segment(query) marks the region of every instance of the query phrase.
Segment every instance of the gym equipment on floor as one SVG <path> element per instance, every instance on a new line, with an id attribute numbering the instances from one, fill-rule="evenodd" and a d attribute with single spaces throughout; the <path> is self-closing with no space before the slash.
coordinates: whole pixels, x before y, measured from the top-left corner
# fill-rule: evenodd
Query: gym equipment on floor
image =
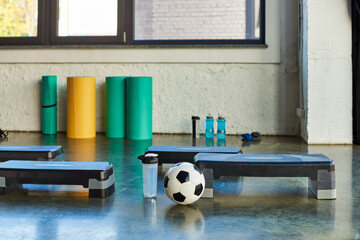
<path id="1" fill-rule="evenodd" d="M 145 154 L 150 153 L 154 153 L 158 154 L 159 165 L 170 164 L 172 165 L 179 162 L 187 162 L 194 163 L 194 156 L 199 153 L 219 153 L 234 154 L 238 154 L 242 152 L 236 147 L 209 147 L 187 146 L 150 146 L 145 152 Z"/>
<path id="2" fill-rule="evenodd" d="M 0 164 L 0 194 L 3 195 L 6 193 L 6 188 L 13 184 L 47 184 L 70 185 L 81 185 L 85 188 L 89 188 L 89 197 L 106 197 L 112 194 L 115 190 L 114 186 L 115 182 L 113 172 L 113 165 L 107 162 L 83 162 L 35 161 L 25 161 L 11 160 Z"/>
<path id="3" fill-rule="evenodd" d="M 106 125 L 105 132 L 107 137 L 112 138 L 125 138 L 125 82 L 126 77 L 118 76 L 112 76 L 110 77 L 106 77 Z"/>
<path id="4" fill-rule="evenodd" d="M 335 162 L 322 154 L 299 154 L 277 155 L 273 154 L 269 155 L 251 154 L 219 154 L 199 153 L 194 158 L 195 163 L 204 173 L 206 182 L 203 197 L 213 198 L 213 180 L 225 176 L 241 176 L 245 177 L 249 176 L 256 177 L 308 177 L 309 181 L 309 188 L 317 199 L 336 199 L 335 176 Z"/>
<path id="5" fill-rule="evenodd" d="M 0 162 L 3 162 L 9 160 L 26 160 L 49 159 L 53 159 L 57 156 L 62 154 L 64 149 L 60 146 L 46 146 L 38 145 L 40 146 L 34 145 L 0 145 Z"/>
<path id="6" fill-rule="evenodd" d="M 96 81 L 95 77 L 68 77 L 67 80 L 67 137 L 70 138 L 80 139 L 89 138 L 96 138 Z"/>
<path id="7" fill-rule="evenodd" d="M 4 130 L 0 129 L 0 141 L 5 140 L 7 140 L 8 132 Z"/>
<path id="8" fill-rule="evenodd" d="M 127 77 L 125 84 L 125 135 L 126 139 L 137 140 L 141 140 L 152 139 L 152 77 Z"/>
<path id="9" fill-rule="evenodd" d="M 41 88 L 42 118 L 42 133 L 45 134 L 56 134 L 57 132 L 57 76 L 42 76 Z"/>

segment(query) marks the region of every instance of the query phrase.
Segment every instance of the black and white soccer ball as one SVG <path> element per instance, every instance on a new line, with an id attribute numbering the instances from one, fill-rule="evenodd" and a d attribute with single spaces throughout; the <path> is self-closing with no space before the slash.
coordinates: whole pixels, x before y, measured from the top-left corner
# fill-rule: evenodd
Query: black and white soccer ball
<path id="1" fill-rule="evenodd" d="M 181 205 L 185 205 L 190 204 L 196 201 L 200 198 L 204 191 L 205 187 L 205 179 L 203 173 L 194 164 L 186 162 L 176 164 L 167 171 L 164 178 L 164 186 L 167 196 L 176 203 Z"/>

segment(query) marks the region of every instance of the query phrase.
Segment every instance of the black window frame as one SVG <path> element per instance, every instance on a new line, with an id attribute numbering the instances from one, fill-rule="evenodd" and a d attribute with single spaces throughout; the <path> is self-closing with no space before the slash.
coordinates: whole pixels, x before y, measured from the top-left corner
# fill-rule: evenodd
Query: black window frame
<path id="1" fill-rule="evenodd" d="M 118 0 L 118 19 L 117 36 L 57 36 L 58 24 L 58 0 L 38 0 L 38 30 L 37 37 L 0 37 L 0 46 L 22 46 L 45 46 L 74 45 L 84 45 L 105 46 L 109 45 L 124 46 L 187 46 L 210 46 L 208 45 L 220 46 L 265 45 L 265 0 L 260 0 L 260 37 L 257 39 L 218 39 L 214 40 L 208 39 L 191 40 L 193 39 L 171 40 L 134 40 L 134 31 L 135 7 L 134 0 Z"/>

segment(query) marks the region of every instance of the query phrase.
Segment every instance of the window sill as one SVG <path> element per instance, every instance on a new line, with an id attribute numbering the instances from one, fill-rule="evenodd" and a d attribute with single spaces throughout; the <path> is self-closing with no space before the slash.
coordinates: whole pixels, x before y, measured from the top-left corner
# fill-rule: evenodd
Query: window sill
<path id="1" fill-rule="evenodd" d="M 202 44 L 200 45 L 192 44 L 190 45 L 53 45 L 49 46 L 39 45 L 33 45 L 11 46 L 12 45 L 6 46 L 0 46 L 0 50 L 3 49 L 15 49 L 13 50 L 20 49 L 184 49 L 182 48 L 191 49 L 229 49 L 227 48 L 234 49 L 248 49 L 246 48 L 255 49 L 259 48 L 262 49 L 268 48 L 268 44 L 212 44 L 206 45 Z"/>

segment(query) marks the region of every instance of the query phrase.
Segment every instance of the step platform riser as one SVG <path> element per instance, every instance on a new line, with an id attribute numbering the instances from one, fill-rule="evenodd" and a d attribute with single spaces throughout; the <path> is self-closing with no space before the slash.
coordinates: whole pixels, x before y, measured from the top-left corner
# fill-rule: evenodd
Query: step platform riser
<path id="1" fill-rule="evenodd" d="M 20 161 L 10 161 L 0 164 L 0 194 L 3 195 L 6 193 L 6 188 L 15 184 L 45 184 L 68 185 L 81 185 L 85 188 L 89 188 L 89 197 L 106 197 L 111 195 L 115 190 L 115 180 L 113 172 L 113 168 L 111 164 L 106 162 L 59 162 L 37 161 Z"/>
<path id="2" fill-rule="evenodd" d="M 246 155 L 240 154 L 236 155 L 222 154 L 200 154 L 196 155 L 194 160 L 196 165 L 204 172 L 205 180 L 205 190 L 206 194 L 201 197 L 209 198 L 213 198 L 213 181 L 223 176 L 279 177 L 308 177 L 309 187 L 310 191 L 314 194 L 317 199 L 336 199 L 335 174 L 335 165 L 333 161 L 325 156 L 320 154 L 298 155 Z"/>
<path id="3" fill-rule="evenodd" d="M 167 164 L 167 166 L 162 166 L 167 168 L 169 163 L 173 165 L 180 162 L 187 162 L 194 163 L 194 157 L 199 153 L 219 153 L 234 154 L 238 154 L 242 152 L 236 147 L 213 147 L 191 146 L 150 146 L 145 152 L 145 154 L 149 153 L 153 153 L 158 154 L 159 165 Z"/>
<path id="4" fill-rule="evenodd" d="M 64 149 L 60 146 L 54 146 L 32 145 L 0 145 L 0 162 L 4 162 L 10 160 L 48 160 L 53 159 L 62 154 Z"/>

